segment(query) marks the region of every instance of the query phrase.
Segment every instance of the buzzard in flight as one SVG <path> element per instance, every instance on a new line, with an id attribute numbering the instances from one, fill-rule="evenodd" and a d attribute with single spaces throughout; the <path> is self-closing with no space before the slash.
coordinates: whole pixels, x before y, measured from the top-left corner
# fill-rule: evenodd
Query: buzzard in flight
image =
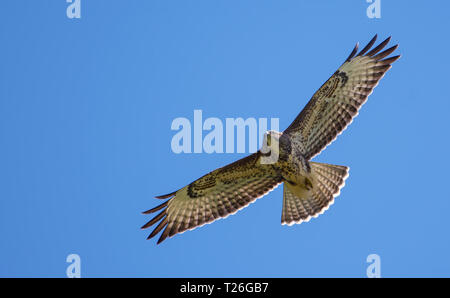
<path id="1" fill-rule="evenodd" d="M 235 213 L 269 192 L 284 182 L 281 223 L 289 225 L 306 221 L 323 213 L 334 201 L 334 197 L 338 196 L 349 171 L 349 167 L 314 162 L 310 160 L 317 155 L 341 133 L 352 121 L 379 81 L 401 55 L 387 57 L 397 49 L 396 45 L 382 51 L 389 42 L 390 37 L 372 49 L 377 37 L 377 34 L 358 54 L 358 44 L 337 71 L 323 84 L 288 128 L 283 133 L 270 131 L 265 134 L 263 147 L 255 153 L 226 166 L 215 170 L 173 193 L 156 197 L 160 199 L 167 199 L 163 203 L 143 213 L 147 214 L 161 212 L 141 228 L 145 229 L 159 222 L 147 239 L 151 238 L 162 231 L 158 244 L 167 238 Z M 275 163 L 262 162 L 269 150 L 276 150 L 277 159 Z"/>

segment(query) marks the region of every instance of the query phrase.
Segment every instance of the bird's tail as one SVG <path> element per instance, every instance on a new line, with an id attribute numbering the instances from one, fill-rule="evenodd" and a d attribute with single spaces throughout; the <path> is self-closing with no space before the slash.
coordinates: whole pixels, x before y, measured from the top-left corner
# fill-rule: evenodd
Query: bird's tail
<path id="1" fill-rule="evenodd" d="M 330 205 L 334 202 L 334 198 L 338 196 L 341 188 L 345 185 L 345 180 L 348 176 L 349 167 L 314 162 L 310 162 L 312 179 L 311 187 L 301 188 L 295 187 L 288 183 L 284 182 L 283 208 L 282 215 L 282 224 L 291 225 L 295 223 L 300 223 L 304 221 L 309 221 L 311 217 L 316 217 L 328 209 Z"/>

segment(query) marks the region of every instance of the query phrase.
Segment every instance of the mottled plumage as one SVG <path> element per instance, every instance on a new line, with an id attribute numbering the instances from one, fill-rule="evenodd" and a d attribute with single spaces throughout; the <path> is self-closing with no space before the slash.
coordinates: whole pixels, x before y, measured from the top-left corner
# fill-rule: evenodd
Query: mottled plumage
<path id="1" fill-rule="evenodd" d="M 144 213 L 160 212 L 141 228 L 145 229 L 159 222 L 148 238 L 151 238 L 163 230 L 158 243 L 174 235 L 206 224 L 235 213 L 269 192 L 280 184 L 284 183 L 283 205 L 281 223 L 289 225 L 306 221 L 323 213 L 334 201 L 348 176 L 348 167 L 312 162 L 311 159 L 318 154 L 340 134 L 351 122 L 364 102 L 387 71 L 400 56 L 387 57 L 397 49 L 397 45 L 381 52 L 389 42 L 390 37 L 372 49 L 377 37 L 376 35 L 358 54 L 358 44 L 353 50 L 342 66 L 323 84 L 288 128 L 282 133 L 270 131 L 265 136 L 266 147 L 253 154 L 208 174 L 175 192 L 156 198 L 168 200 Z M 278 160 L 274 163 L 264 162 L 269 146 L 275 144 L 270 150 L 277 150 Z"/>

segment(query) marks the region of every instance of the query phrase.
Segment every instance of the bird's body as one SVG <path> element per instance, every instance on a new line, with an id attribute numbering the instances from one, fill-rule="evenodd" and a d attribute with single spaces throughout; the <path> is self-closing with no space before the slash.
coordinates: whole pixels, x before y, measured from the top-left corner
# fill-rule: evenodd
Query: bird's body
<path id="1" fill-rule="evenodd" d="M 310 184 L 304 181 L 311 179 L 311 166 L 309 162 L 303 155 L 298 146 L 293 145 L 290 138 L 281 136 L 280 139 L 280 150 L 279 160 L 277 166 L 281 169 L 283 178 L 286 181 L 294 185 L 304 185 L 305 187 Z"/>
<path id="2" fill-rule="evenodd" d="M 147 228 L 160 221 L 149 237 L 150 238 L 163 230 L 158 243 L 171 236 L 206 224 L 234 213 L 263 196 L 280 184 L 284 182 L 282 215 L 281 222 L 288 225 L 304 222 L 323 213 L 334 201 L 348 176 L 349 167 L 314 162 L 310 160 L 318 154 L 329 144 L 350 124 L 373 89 L 391 66 L 400 56 L 396 56 L 384 59 L 398 47 L 396 45 L 380 53 L 390 40 L 390 37 L 371 50 L 376 39 L 376 35 L 364 49 L 357 54 L 358 44 L 344 63 L 319 89 L 301 112 L 286 130 L 282 132 L 269 131 L 265 135 L 262 148 L 255 153 L 226 166 L 213 171 L 175 192 L 156 198 L 169 200 L 143 213 L 148 214 L 161 210 L 159 214 L 141 228 Z"/>

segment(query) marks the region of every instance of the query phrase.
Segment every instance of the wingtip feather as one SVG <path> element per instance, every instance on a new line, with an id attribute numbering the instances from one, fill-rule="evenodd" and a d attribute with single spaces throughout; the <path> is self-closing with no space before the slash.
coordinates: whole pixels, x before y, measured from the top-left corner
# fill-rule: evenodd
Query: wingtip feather
<path id="1" fill-rule="evenodd" d="M 376 41 L 378 37 L 378 34 L 375 34 L 374 36 L 369 42 L 361 51 L 357 56 L 363 56 L 373 45 Z"/>
<path id="2" fill-rule="evenodd" d="M 164 199 L 169 198 L 175 195 L 176 193 L 176 191 L 168 194 L 157 196 L 155 196 L 155 198 L 160 199 Z"/>
<path id="3" fill-rule="evenodd" d="M 164 229 L 164 227 L 167 223 L 167 217 L 165 217 L 151 233 L 147 238 L 147 240 L 152 238 L 160 232 L 163 227 Z"/>
<path id="4" fill-rule="evenodd" d="M 367 56 L 372 57 L 378 53 L 380 51 L 390 42 L 391 38 L 391 36 L 390 36 L 387 38 L 377 46 L 369 52 L 368 51 Z"/>
<path id="5" fill-rule="evenodd" d="M 346 60 L 346 61 L 350 61 L 356 54 L 358 50 L 359 46 L 359 42 L 357 42 L 354 48 Z"/>
<path id="6" fill-rule="evenodd" d="M 142 212 L 142 214 L 146 214 L 145 215 L 153 213 L 167 206 L 170 200 L 167 201 L 155 207 L 148 210 Z"/>
<path id="7" fill-rule="evenodd" d="M 151 220 L 141 227 L 141 229 L 145 229 L 151 226 L 166 216 L 166 209 L 164 209 L 157 215 L 151 219 Z"/>

